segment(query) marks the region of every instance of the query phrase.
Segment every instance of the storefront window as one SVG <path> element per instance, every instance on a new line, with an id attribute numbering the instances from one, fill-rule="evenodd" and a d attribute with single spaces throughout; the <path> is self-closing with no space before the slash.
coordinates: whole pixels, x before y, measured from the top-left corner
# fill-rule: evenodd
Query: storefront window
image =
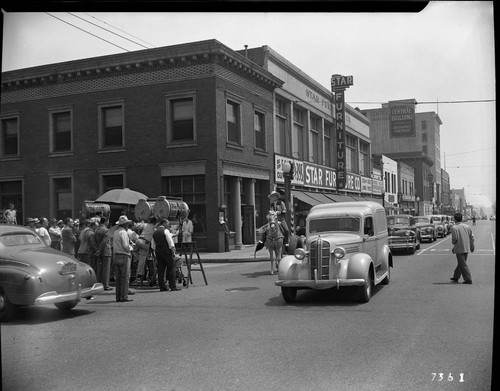
<path id="1" fill-rule="evenodd" d="M 195 234 L 206 233 L 206 201 L 205 180 L 205 176 L 185 176 L 183 177 L 167 177 L 163 178 L 162 187 L 162 191 L 166 196 L 179 197 L 187 204 L 190 210 L 190 218 L 193 222 Z"/>

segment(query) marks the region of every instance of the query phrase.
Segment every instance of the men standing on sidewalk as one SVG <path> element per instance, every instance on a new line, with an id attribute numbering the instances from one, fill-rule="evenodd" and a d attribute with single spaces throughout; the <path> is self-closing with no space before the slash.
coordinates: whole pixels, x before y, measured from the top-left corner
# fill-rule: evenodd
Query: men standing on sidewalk
<path id="1" fill-rule="evenodd" d="M 472 284 L 471 274 L 467 264 L 467 258 L 469 252 L 473 253 L 475 248 L 474 241 L 474 236 L 471 227 L 462 222 L 462 214 L 457 212 L 454 216 L 455 224 L 451 227 L 452 241 L 453 247 L 452 252 L 456 255 L 457 261 L 457 266 L 451 279 L 453 283 L 458 283 L 459 278 L 462 276 L 464 280 L 463 284 Z"/>
<path id="2" fill-rule="evenodd" d="M 133 300 L 128 298 L 129 286 L 129 280 L 131 261 L 131 256 L 132 246 L 127 231 L 130 221 L 125 215 L 121 215 L 117 223 L 118 227 L 113 234 L 113 247 L 116 289 L 116 302 L 128 302 Z"/>

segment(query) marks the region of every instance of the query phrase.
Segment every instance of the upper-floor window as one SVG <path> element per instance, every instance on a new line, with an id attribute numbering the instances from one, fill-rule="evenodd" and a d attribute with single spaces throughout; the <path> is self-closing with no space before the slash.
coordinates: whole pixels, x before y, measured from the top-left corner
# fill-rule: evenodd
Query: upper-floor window
<path id="1" fill-rule="evenodd" d="M 332 124 L 325 122 L 324 125 L 324 165 L 328 166 L 329 167 L 333 167 L 334 162 L 333 159 L 333 143 L 332 138 L 334 133 L 334 129 L 333 124 Z"/>
<path id="2" fill-rule="evenodd" d="M 319 146 L 320 139 L 320 135 L 322 128 L 322 118 L 311 115 L 310 120 L 309 145 L 309 161 L 317 163 L 320 163 L 320 144 Z"/>
<path id="3" fill-rule="evenodd" d="M 422 130 L 427 130 L 427 121 L 423 120 L 421 123 Z"/>
<path id="4" fill-rule="evenodd" d="M 362 175 L 369 176 L 370 170 L 369 145 L 368 143 L 360 142 L 360 160 L 359 158 L 360 168 L 359 173 Z"/>
<path id="5" fill-rule="evenodd" d="M 125 146 L 124 117 L 124 103 L 112 103 L 108 104 L 99 104 L 99 149 L 121 148 Z"/>
<path id="6" fill-rule="evenodd" d="M 18 117 L 11 117 L 9 118 L 2 118 L 1 121 L 0 153 L 0 157 L 10 157 L 19 156 L 19 124 Z"/>
<path id="7" fill-rule="evenodd" d="M 50 153 L 59 152 L 68 152 L 72 151 L 72 114 L 71 110 L 64 109 L 55 111 L 53 110 L 49 113 L 50 137 Z"/>
<path id="8" fill-rule="evenodd" d="M 265 114 L 256 110 L 254 113 L 254 118 L 255 140 L 255 146 L 257 149 L 264 150 L 266 149 L 266 143 L 265 120 Z"/>
<path id="9" fill-rule="evenodd" d="M 305 145 L 304 136 L 304 111 L 298 108 L 294 107 L 293 112 L 293 122 L 292 145 L 292 156 L 297 159 L 304 160 L 305 156 L 305 150 L 304 143 Z"/>
<path id="10" fill-rule="evenodd" d="M 178 94 L 171 97 L 167 97 L 167 115 L 168 119 L 167 124 L 167 138 L 168 144 L 175 143 L 183 143 L 196 141 L 196 123 L 195 119 L 196 107 L 196 101 L 193 93 L 187 93 L 180 96 Z"/>
<path id="11" fill-rule="evenodd" d="M 241 123 L 240 104 L 231 100 L 227 100 L 226 105 L 226 110 L 227 132 L 227 141 L 238 145 L 242 145 L 241 138 Z"/>
<path id="12" fill-rule="evenodd" d="M 278 97 L 275 101 L 275 130 L 276 138 L 275 151 L 286 156 L 290 156 L 291 152 L 290 147 L 290 143 L 288 126 L 289 126 L 287 121 L 289 117 L 289 103 L 283 99 L 278 99 Z"/>
<path id="13" fill-rule="evenodd" d="M 422 142 L 425 143 L 427 142 L 427 133 L 422 133 Z"/>
<path id="14" fill-rule="evenodd" d="M 357 139 L 349 135 L 346 135 L 346 170 L 349 172 L 356 173 L 358 172 L 358 168 L 357 145 Z"/>

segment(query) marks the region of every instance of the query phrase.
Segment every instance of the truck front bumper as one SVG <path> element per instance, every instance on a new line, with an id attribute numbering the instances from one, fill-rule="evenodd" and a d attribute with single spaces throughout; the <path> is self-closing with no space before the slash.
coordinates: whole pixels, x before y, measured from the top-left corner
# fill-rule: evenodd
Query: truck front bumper
<path id="1" fill-rule="evenodd" d="M 339 288 L 343 286 L 361 286 L 365 284 L 365 279 L 337 279 L 335 280 L 279 280 L 275 282 L 276 286 L 304 289 L 322 289 Z"/>

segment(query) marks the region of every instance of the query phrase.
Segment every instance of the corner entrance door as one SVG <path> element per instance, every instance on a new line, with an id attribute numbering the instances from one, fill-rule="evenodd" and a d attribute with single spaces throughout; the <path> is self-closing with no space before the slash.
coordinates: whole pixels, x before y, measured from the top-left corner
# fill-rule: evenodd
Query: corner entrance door
<path id="1" fill-rule="evenodd" d="M 241 205 L 242 221 L 242 244 L 255 244 L 255 227 L 254 220 L 255 222 L 254 216 L 255 214 L 253 205 Z"/>

